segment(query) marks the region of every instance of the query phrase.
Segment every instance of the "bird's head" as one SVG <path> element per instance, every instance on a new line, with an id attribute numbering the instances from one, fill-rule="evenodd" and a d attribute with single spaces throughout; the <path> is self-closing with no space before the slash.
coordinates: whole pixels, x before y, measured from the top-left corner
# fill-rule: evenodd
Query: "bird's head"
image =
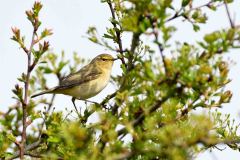
<path id="1" fill-rule="evenodd" d="M 99 55 L 92 60 L 91 63 L 96 65 L 102 69 L 106 69 L 108 70 L 112 68 L 113 62 L 117 59 L 113 58 L 110 54 L 101 54 Z"/>

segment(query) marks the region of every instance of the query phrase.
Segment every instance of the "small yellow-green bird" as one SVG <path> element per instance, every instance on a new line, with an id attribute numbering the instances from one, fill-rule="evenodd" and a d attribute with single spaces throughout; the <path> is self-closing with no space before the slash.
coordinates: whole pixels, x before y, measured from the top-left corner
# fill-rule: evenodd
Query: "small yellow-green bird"
<path id="1" fill-rule="evenodd" d="M 107 85 L 109 81 L 113 63 L 116 59 L 114 58 L 109 54 L 100 54 L 92 60 L 89 64 L 85 66 L 75 73 L 73 73 L 67 76 L 63 79 L 61 81 L 59 85 L 48 90 L 39 93 L 34 95 L 32 95 L 32 98 L 45 94 L 62 94 L 72 96 L 72 101 L 75 108 L 75 99 L 84 100 L 86 100 L 96 95 L 104 89 Z"/>

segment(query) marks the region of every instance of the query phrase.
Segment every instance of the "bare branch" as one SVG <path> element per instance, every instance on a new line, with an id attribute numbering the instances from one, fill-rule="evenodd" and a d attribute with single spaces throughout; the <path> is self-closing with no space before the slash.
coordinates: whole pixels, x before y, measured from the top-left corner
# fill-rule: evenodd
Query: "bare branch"
<path id="1" fill-rule="evenodd" d="M 230 13 L 227 2 L 225 0 L 224 3 L 225 8 L 228 18 L 231 28 L 235 28 L 235 25 L 230 14 Z"/>

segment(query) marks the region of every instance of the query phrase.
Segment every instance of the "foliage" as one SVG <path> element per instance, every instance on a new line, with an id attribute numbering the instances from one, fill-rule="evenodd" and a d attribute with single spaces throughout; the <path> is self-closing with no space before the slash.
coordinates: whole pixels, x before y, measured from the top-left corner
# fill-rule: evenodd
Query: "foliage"
<path id="1" fill-rule="evenodd" d="M 113 93 L 103 98 L 101 103 L 89 105 L 79 113 L 79 118 L 69 118 L 76 113 L 68 109 L 64 112 L 55 112 L 54 107 L 55 94 L 50 98 L 30 99 L 30 95 L 38 90 L 44 90 L 48 88 L 46 83 L 49 75 L 54 75 L 59 82 L 67 72 L 75 72 L 79 64 L 84 64 L 85 60 L 74 54 L 73 60 L 66 60 L 63 52 L 59 54 L 48 51 L 49 45 L 48 41 L 41 41 L 52 34 L 52 30 L 44 29 L 39 35 L 38 30 L 41 23 L 38 16 L 42 6 L 40 2 L 36 2 L 31 10 L 26 12 L 27 18 L 33 26 L 33 35 L 30 48 L 25 45 L 25 37 L 21 35 L 20 29 L 12 27 L 13 35 L 12 40 L 16 41 L 25 52 L 28 58 L 28 70 L 18 78 L 19 82 L 12 91 L 17 103 L 9 107 L 7 113 L 1 113 L 0 155 L 1 159 L 13 159 L 19 157 L 23 159 L 23 155 L 45 159 L 171 159 L 191 159 L 204 150 L 211 148 L 217 148 L 217 144 L 225 144 L 234 149 L 240 150 L 238 130 L 238 126 L 229 115 L 223 115 L 216 109 L 231 101 L 232 92 L 224 88 L 231 81 L 228 77 L 229 69 L 229 62 L 224 59 L 223 55 L 228 53 L 230 49 L 239 48 L 240 30 L 227 14 L 232 27 L 218 30 L 203 36 L 203 40 L 195 44 L 179 43 L 174 44 L 170 43 L 173 33 L 177 31 L 178 27 L 168 23 L 179 18 L 193 26 L 195 32 L 201 30 L 200 24 L 208 23 L 207 9 L 214 12 L 223 6 L 228 10 L 227 3 L 233 2 L 221 0 L 214 1 L 195 7 L 193 1 L 187 0 L 182 0 L 181 6 L 177 6 L 172 0 L 102 0 L 109 8 L 112 16 L 109 21 L 112 25 L 102 36 L 98 33 L 96 27 L 89 27 L 87 34 L 89 40 L 110 50 L 117 53 L 117 57 L 121 60 L 121 75 L 112 78 L 118 89 Z M 123 46 L 124 34 L 130 34 L 132 38 L 130 46 Z M 93 123 L 88 123 L 88 118 L 95 113 L 100 118 Z M 142 37 L 150 37 L 151 42 L 144 41 Z M 193 112 L 197 109 L 201 109 L 207 112 Z M 154 49 L 153 44 L 159 48 Z M 165 55 L 171 50 L 171 54 Z"/>

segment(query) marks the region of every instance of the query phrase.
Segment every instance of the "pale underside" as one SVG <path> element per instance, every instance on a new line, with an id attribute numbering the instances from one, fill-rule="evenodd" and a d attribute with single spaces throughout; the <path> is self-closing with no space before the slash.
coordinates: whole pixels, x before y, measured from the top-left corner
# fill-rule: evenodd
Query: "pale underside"
<path id="1" fill-rule="evenodd" d="M 103 90 L 106 86 L 109 80 L 110 76 L 111 75 L 104 76 L 105 75 L 101 74 L 96 77 L 97 78 L 86 82 L 84 82 L 80 85 L 77 85 L 69 88 L 68 86 L 66 89 L 57 89 L 54 91 L 52 92 L 62 94 L 69 95 L 81 100 L 85 100 L 96 95 Z"/>
<path id="2" fill-rule="evenodd" d="M 99 70 L 98 67 L 88 65 L 84 67 L 81 70 L 76 73 L 70 75 L 63 79 L 59 86 L 52 90 L 52 93 L 62 94 L 69 95 L 78 99 L 83 100 L 87 99 L 96 95 L 104 89 L 108 83 L 108 82 L 110 78 L 110 74 L 111 70 Z"/>

